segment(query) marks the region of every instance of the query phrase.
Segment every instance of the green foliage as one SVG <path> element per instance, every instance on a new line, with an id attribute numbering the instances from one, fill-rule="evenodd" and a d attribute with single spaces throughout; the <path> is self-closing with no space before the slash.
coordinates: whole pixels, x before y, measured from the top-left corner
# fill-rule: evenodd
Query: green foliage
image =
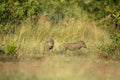
<path id="1" fill-rule="evenodd" d="M 100 0 L 102 1 L 98 0 L 92 0 L 88 2 L 82 1 L 79 2 L 79 7 L 80 5 L 83 9 L 84 10 L 89 13 L 89 16 L 94 19 L 98 21 L 102 21 L 102 25 L 100 26 L 106 25 L 107 27 L 106 31 L 107 29 L 110 33 L 110 38 L 112 41 L 111 43 L 107 44 L 102 41 L 100 46 L 98 48 L 100 52 L 99 57 L 102 57 L 114 59 L 120 59 L 120 1 L 118 0 Z M 109 15 L 109 19 L 108 17 Z M 83 3 L 80 3 L 81 2 Z"/>
<path id="2" fill-rule="evenodd" d="M 12 24 L 17 24 L 22 22 L 27 19 L 30 19 L 32 21 L 36 18 L 33 16 L 44 15 L 50 20 L 50 21 L 52 25 L 57 24 L 61 21 L 63 21 L 63 19 L 68 18 L 72 18 L 70 17 L 77 18 L 78 18 L 80 14 L 79 15 L 80 9 L 80 7 L 79 7 L 77 2 L 74 0 L 48 0 L 50 1 L 46 0 L 27 0 L 23 1 L 19 0 L 15 1 L 17 0 L 8 0 L 4 1 L 0 1 L 0 23 L 1 25 L 5 25 L 9 23 Z"/>
<path id="3" fill-rule="evenodd" d="M 110 38 L 112 41 L 113 42 L 107 45 L 105 44 L 102 45 L 102 48 L 99 49 L 108 53 L 110 53 L 114 52 L 114 49 L 116 52 L 117 47 L 118 49 L 120 44 L 119 41 L 120 41 L 119 38 L 120 31 L 119 33 L 120 25 L 120 0 L 48 0 L 23 0 L 25 1 L 19 0 L 1 0 L 0 3 L 0 26 L 6 25 L 9 24 L 18 24 L 24 21 L 25 20 L 29 19 L 30 21 L 34 21 L 35 18 L 39 16 L 37 15 L 44 15 L 50 20 L 51 24 L 51 25 L 55 25 L 63 21 L 64 21 L 64 19 L 68 18 L 68 19 L 72 18 L 79 19 L 81 14 L 81 11 L 85 11 L 88 12 L 90 17 L 96 20 L 101 20 L 110 15 L 111 19 L 107 19 L 103 22 L 107 24 L 107 29 L 112 29 L 112 27 L 117 27 L 117 31 L 113 34 L 111 34 Z M 14 43 L 10 43 L 7 47 L 8 52 L 10 53 L 14 52 L 15 46 L 15 44 Z M 13 27 L 12 29 L 14 29 Z M 114 26 L 113 25 L 114 23 Z"/>
<path id="4" fill-rule="evenodd" d="M 79 2 L 80 5 L 83 9 L 84 10 L 89 13 L 89 16 L 94 19 L 98 21 L 102 21 L 102 26 L 105 25 L 107 25 L 107 29 L 111 31 L 114 31 L 115 29 L 119 30 L 120 28 L 120 1 L 118 0 L 100 0 L 102 1 L 98 0 L 92 0 L 88 2 L 85 2 L 84 0 L 82 1 L 80 2 L 82 3 Z"/>
<path id="5" fill-rule="evenodd" d="M 99 55 L 99 56 L 103 58 L 104 57 L 115 59 L 119 59 L 120 61 L 120 31 L 117 32 L 113 34 L 111 34 L 110 39 L 113 41 L 109 44 L 105 44 L 104 42 L 101 42 L 101 45 L 97 48 L 101 51 Z"/>
<path id="6" fill-rule="evenodd" d="M 120 1 L 118 0 L 101 0 L 103 1 L 98 0 L 94 0 L 87 2 L 86 2 L 83 0 L 82 1 L 80 0 L 79 3 L 80 6 L 86 11 L 90 13 L 90 16 L 94 18 L 95 19 L 99 19 L 103 18 L 108 15 L 112 13 L 115 14 L 112 12 L 116 11 L 118 14 L 120 10 L 119 6 L 120 8 L 120 3 L 119 5 Z"/>
<path id="7" fill-rule="evenodd" d="M 77 4 L 74 0 L 59 0 L 51 1 L 53 0 L 49 1 L 45 0 L 43 1 L 41 1 L 42 7 L 42 9 L 45 11 L 43 11 L 45 14 L 49 19 L 52 25 L 58 24 L 58 23 L 62 21 L 66 18 L 78 18 L 80 14 L 79 15 L 80 9 Z"/>
<path id="8" fill-rule="evenodd" d="M 6 50 L 7 48 L 7 54 L 10 55 L 15 55 L 16 46 L 14 41 L 10 41 L 8 44 Z"/>
<path id="9" fill-rule="evenodd" d="M 38 7 L 39 3 L 38 5 L 37 0 L 29 0 L 23 1 L 19 0 L 15 1 L 17 0 L 6 0 L 4 1 L 0 1 L 0 24 L 2 25 L 6 25 L 7 23 L 14 24 L 15 24 L 19 23 L 25 19 L 32 16 L 33 15 L 37 15 L 38 11 Z"/>
<path id="10" fill-rule="evenodd" d="M 101 0 L 103 1 L 97 0 L 48 0 L 23 0 L 25 1 L 17 0 L 3 0 L 1 1 L 0 2 L 0 23 L 1 25 L 5 25 L 9 23 L 12 24 L 17 24 L 22 22 L 27 19 L 31 19 L 29 20 L 34 21 L 35 17 L 36 16 L 41 15 L 45 15 L 50 21 L 52 25 L 57 24 L 60 22 L 61 22 L 66 18 L 72 18 L 79 19 L 81 15 L 81 8 L 84 11 L 88 12 L 90 16 L 91 17 L 95 19 L 99 20 L 109 15 L 111 15 L 115 18 L 117 18 L 117 20 L 119 23 L 119 18 L 118 18 L 120 14 L 120 1 L 118 0 Z"/>
<path id="11" fill-rule="evenodd" d="M 119 31 L 114 33 L 109 37 L 112 39 L 113 43 L 119 46 L 120 46 L 120 29 Z"/>

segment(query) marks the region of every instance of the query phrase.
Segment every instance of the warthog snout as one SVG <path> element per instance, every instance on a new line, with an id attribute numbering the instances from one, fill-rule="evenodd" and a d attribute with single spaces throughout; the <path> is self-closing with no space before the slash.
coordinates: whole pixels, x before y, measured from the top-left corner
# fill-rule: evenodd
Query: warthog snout
<path id="1" fill-rule="evenodd" d="M 53 53 L 54 41 L 51 37 L 49 40 L 48 38 L 47 42 L 46 40 L 44 46 L 43 54 L 47 51 L 53 50 L 52 51 Z"/>
<path id="2" fill-rule="evenodd" d="M 77 50 L 83 47 L 86 48 L 87 48 L 85 42 L 83 41 L 78 41 L 80 42 L 72 43 L 65 43 L 64 45 L 64 49 L 65 51 L 70 50 L 70 51 Z"/>

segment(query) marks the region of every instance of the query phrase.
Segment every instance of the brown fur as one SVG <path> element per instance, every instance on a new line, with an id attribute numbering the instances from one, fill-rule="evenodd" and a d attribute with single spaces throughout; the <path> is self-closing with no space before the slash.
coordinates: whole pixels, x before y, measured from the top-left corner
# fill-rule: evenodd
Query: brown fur
<path id="1" fill-rule="evenodd" d="M 45 42 L 44 46 L 43 55 L 44 53 L 49 51 L 49 53 L 51 49 L 53 53 L 54 41 L 51 37 L 50 39 Z"/>
<path id="2" fill-rule="evenodd" d="M 64 49 L 66 53 L 67 50 L 74 51 L 72 50 L 77 50 L 83 47 L 86 48 L 86 43 L 85 45 L 84 41 L 78 41 L 80 42 L 72 43 L 64 43 Z"/>

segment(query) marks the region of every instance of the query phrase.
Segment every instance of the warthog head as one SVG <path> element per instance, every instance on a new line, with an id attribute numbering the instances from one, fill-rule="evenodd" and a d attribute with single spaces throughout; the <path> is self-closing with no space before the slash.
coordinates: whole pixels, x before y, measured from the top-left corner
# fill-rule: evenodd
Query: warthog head
<path id="1" fill-rule="evenodd" d="M 80 41 L 79 43 L 81 47 L 87 48 L 87 47 L 84 41 Z"/>

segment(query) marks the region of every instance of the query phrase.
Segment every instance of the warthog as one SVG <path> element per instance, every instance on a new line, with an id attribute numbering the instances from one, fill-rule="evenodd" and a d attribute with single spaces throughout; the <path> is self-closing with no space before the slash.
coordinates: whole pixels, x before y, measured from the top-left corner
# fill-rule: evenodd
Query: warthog
<path id="1" fill-rule="evenodd" d="M 51 37 L 50 39 L 49 39 L 46 41 L 45 42 L 43 51 L 43 55 L 44 53 L 49 51 L 49 53 L 51 49 L 53 53 L 54 41 Z"/>
<path id="2" fill-rule="evenodd" d="M 83 42 L 85 41 L 78 41 L 80 42 L 72 43 L 64 43 L 64 48 L 65 52 L 68 50 L 72 51 L 77 50 L 83 47 L 86 48 L 87 48 L 85 43 Z"/>

